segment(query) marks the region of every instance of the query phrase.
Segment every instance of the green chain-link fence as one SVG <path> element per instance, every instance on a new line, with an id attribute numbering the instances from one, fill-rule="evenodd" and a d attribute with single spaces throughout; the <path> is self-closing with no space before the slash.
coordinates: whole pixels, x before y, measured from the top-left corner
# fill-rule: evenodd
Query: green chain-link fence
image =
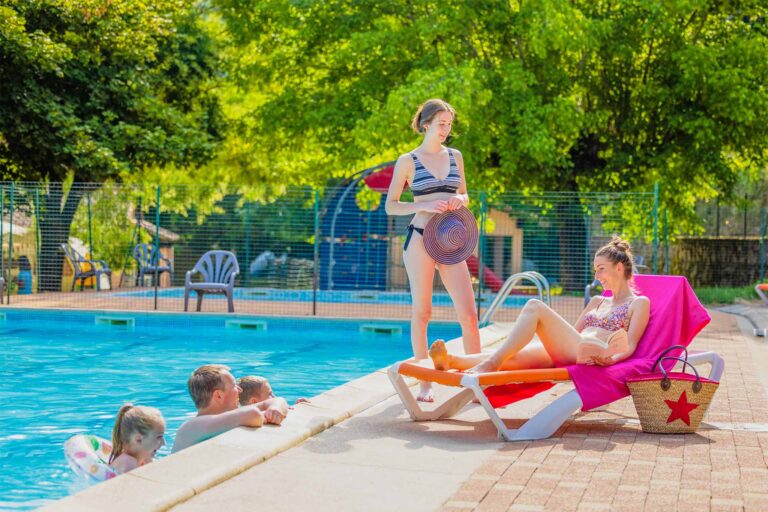
<path id="1" fill-rule="evenodd" d="M 133 188 L 124 185 L 11 183 L 0 184 L 2 264 L 6 304 L 23 307 L 183 311 L 186 275 L 208 250 L 223 250 L 235 253 L 239 266 L 234 293 L 235 312 L 244 314 L 389 318 L 409 318 L 411 300 L 401 251 L 410 217 L 388 217 L 384 210 L 385 196 L 354 182 L 331 189 L 289 188 L 271 201 L 251 199 L 248 191 L 186 186 Z M 654 193 L 517 193 L 497 194 L 488 191 L 471 193 L 471 207 L 481 225 L 477 256 L 470 263 L 479 311 L 482 315 L 504 280 L 518 272 L 538 271 L 551 283 L 553 306 L 571 320 L 582 308 L 585 285 L 592 282 L 592 255 L 615 232 L 630 238 L 645 271 L 664 271 L 657 202 Z M 521 283 L 498 311 L 495 320 L 513 320 L 523 303 L 536 291 L 529 283 Z M 435 281 L 433 307 L 435 319 L 454 320 L 452 302 L 437 276 Z M 225 312 L 228 307 L 223 295 L 213 295 L 203 300 L 202 311 Z M 196 306 L 193 293 L 190 310 Z"/>

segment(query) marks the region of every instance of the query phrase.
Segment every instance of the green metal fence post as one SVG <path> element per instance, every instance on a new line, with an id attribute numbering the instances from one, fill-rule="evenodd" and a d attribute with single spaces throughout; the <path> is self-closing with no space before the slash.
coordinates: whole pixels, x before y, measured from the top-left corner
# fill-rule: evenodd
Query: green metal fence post
<path id="1" fill-rule="evenodd" d="M 663 226 L 664 248 L 665 257 L 664 264 L 664 274 L 669 275 L 670 262 L 669 255 L 669 244 L 668 233 L 667 212 L 666 208 L 663 213 Z"/>
<path id="2" fill-rule="evenodd" d="M 364 269 L 365 267 L 364 280 L 365 286 L 368 287 L 371 281 L 370 278 L 370 271 L 371 237 L 370 233 L 371 229 L 371 218 L 372 216 L 371 203 L 370 198 L 367 202 L 366 219 L 365 250 L 365 262 Z"/>
<path id="3" fill-rule="evenodd" d="M 250 210 L 250 206 L 251 202 L 247 200 L 246 204 L 245 229 L 245 243 L 246 265 L 250 265 Z M 250 276 L 250 268 L 247 268 L 245 274 L 245 287 L 249 286 Z"/>
<path id="4" fill-rule="evenodd" d="M 486 201 L 485 190 L 481 194 L 481 204 L 480 227 L 478 254 L 478 280 L 477 303 L 477 308 L 478 318 L 481 318 L 481 304 L 483 284 L 483 258 L 485 249 L 486 235 Z"/>
<path id="5" fill-rule="evenodd" d="M 35 293 L 40 293 L 40 247 L 43 243 L 43 237 L 40 233 L 40 190 L 35 189 L 35 267 L 37 270 L 37 285 L 35 288 Z"/>
<path id="6" fill-rule="evenodd" d="M 87 197 L 87 202 L 88 224 L 89 247 L 90 253 L 90 258 L 95 260 L 95 256 L 93 247 L 92 224 L 91 194 L 88 190 Z"/>
<path id="7" fill-rule="evenodd" d="M 654 185 L 654 195 L 653 218 L 654 239 L 653 244 L 653 255 L 654 261 L 653 270 L 654 274 L 658 274 L 658 230 L 658 226 L 659 188 L 659 184 L 657 181 Z"/>
<path id="8" fill-rule="evenodd" d="M 585 214 L 585 241 L 584 246 L 585 268 L 585 286 L 592 283 L 590 273 L 591 260 L 590 247 L 589 242 L 591 237 L 590 214 L 589 208 L 587 208 Z"/>
<path id="9" fill-rule="evenodd" d="M 160 210 L 161 198 L 161 186 L 156 186 L 156 207 L 155 224 L 156 228 L 155 239 L 155 254 L 156 262 L 153 262 L 156 269 L 159 265 L 160 250 L 159 243 Z M 156 271 L 154 275 L 154 309 L 157 310 L 158 293 L 159 277 L 159 273 Z"/>
<path id="10" fill-rule="evenodd" d="M 0 222 L 0 271 L 0 276 L 6 278 L 5 271 L 5 257 L 3 249 L 4 233 L 4 227 L 2 222 Z M 0 221 L 1 221 L 4 214 L 4 202 L 5 188 L 3 185 L 0 189 Z M 10 285 L 9 284 L 9 276 L 7 276 L 6 282 L 6 286 Z M 0 298 L 2 295 L 3 290 L 0 289 Z"/>
<path id="11" fill-rule="evenodd" d="M 316 317 L 317 311 L 317 294 L 319 282 L 319 200 L 319 194 L 317 188 L 314 191 L 314 233 L 313 256 L 314 260 L 313 269 L 313 296 L 312 315 Z"/>
<path id="12" fill-rule="evenodd" d="M 10 191 L 10 204 L 9 202 L 10 210 L 9 219 L 10 225 L 8 247 L 9 254 L 8 259 L 8 281 L 6 284 L 7 304 L 10 304 L 10 285 L 12 266 L 13 242 L 13 222 L 14 204 L 15 186 L 12 181 Z"/>
<path id="13" fill-rule="evenodd" d="M 36 245 L 35 260 L 35 266 L 36 266 L 38 275 L 37 282 L 36 292 L 39 293 L 40 277 L 39 273 L 41 256 L 41 242 L 42 242 L 40 230 L 40 222 L 39 218 L 40 214 L 39 201 L 39 191 L 37 188 L 35 191 L 35 241 Z"/>
<path id="14" fill-rule="evenodd" d="M 760 283 L 764 282 L 765 276 L 765 246 L 766 224 L 766 209 L 762 207 L 761 212 L 761 226 L 760 249 Z"/>

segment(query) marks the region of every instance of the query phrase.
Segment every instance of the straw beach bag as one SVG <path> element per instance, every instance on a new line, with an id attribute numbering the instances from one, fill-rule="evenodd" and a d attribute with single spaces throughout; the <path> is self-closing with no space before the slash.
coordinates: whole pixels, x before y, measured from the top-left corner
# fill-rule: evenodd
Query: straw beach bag
<path id="1" fill-rule="evenodd" d="M 700 377 L 696 368 L 687 361 L 687 349 L 679 344 L 664 351 L 655 362 L 649 374 L 643 374 L 627 379 L 627 383 L 644 432 L 655 433 L 692 433 L 696 431 L 710 403 L 719 383 L 706 378 Z M 676 360 L 683 363 L 683 372 L 667 372 L 661 363 L 666 360 Z M 685 358 L 667 356 L 665 355 L 675 349 L 683 349 Z M 687 366 L 693 370 L 693 374 L 685 372 Z M 656 371 L 657 366 L 660 372 Z"/>

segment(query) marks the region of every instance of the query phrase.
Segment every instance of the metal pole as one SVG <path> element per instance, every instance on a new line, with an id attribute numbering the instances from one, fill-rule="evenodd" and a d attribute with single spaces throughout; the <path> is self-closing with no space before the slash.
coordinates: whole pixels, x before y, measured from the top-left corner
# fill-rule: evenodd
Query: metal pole
<path id="1" fill-rule="evenodd" d="M 39 191 L 37 188 L 35 191 L 35 222 L 36 232 L 35 236 L 36 248 L 36 258 L 35 258 L 38 275 L 37 282 L 36 292 L 39 293 L 40 276 L 39 274 L 41 254 L 41 242 L 40 223 L 39 218 L 40 214 L 39 201 Z"/>
<path id="2" fill-rule="evenodd" d="M 93 247 L 92 224 L 91 196 L 90 190 L 87 194 L 87 202 L 88 224 L 89 247 L 90 249 L 90 259 L 95 259 L 94 251 Z"/>
<path id="3" fill-rule="evenodd" d="M 250 201 L 246 201 L 246 213 L 245 222 L 246 226 L 245 235 L 245 248 L 246 262 L 245 283 L 245 287 L 249 286 L 250 276 L 250 205 Z"/>
<path id="4" fill-rule="evenodd" d="M 760 283 L 764 282 L 765 276 L 765 246 L 766 224 L 766 209 L 762 207 L 761 214 L 761 226 L 760 249 Z"/>
<path id="5" fill-rule="evenodd" d="M 14 204 L 15 186 L 12 181 L 10 192 L 10 214 L 9 219 L 10 223 L 8 247 L 9 252 L 8 261 L 8 281 L 6 284 L 7 301 L 6 303 L 10 305 L 10 282 L 12 266 L 13 242 L 13 218 Z"/>
<path id="6" fill-rule="evenodd" d="M 155 267 L 154 278 L 154 309 L 157 310 L 159 275 L 157 271 L 160 259 L 159 236 L 160 212 L 161 189 L 158 185 L 156 188 L 156 209 L 155 224 L 156 228 L 155 239 L 155 261 L 153 263 Z"/>
<path id="7" fill-rule="evenodd" d="M 669 275 L 670 262 L 669 255 L 669 242 L 668 233 L 667 212 L 666 208 L 663 213 L 663 232 L 665 248 L 665 256 L 664 271 L 665 275 Z"/>
<path id="8" fill-rule="evenodd" d="M 366 288 L 370 286 L 371 282 L 369 273 L 370 271 L 370 258 L 371 248 L 370 243 L 371 219 L 372 215 L 371 208 L 371 201 L 367 199 L 366 222 L 365 250 L 364 280 L 364 285 Z"/>
<path id="9" fill-rule="evenodd" d="M 480 221 L 478 269 L 478 279 L 477 306 L 478 318 L 481 318 L 481 303 L 483 284 L 483 257 L 485 248 L 486 236 L 486 201 L 485 190 L 481 194 L 481 210 Z"/>
<path id="10" fill-rule="evenodd" d="M 659 192 L 659 184 L 657 181 L 654 185 L 654 195 L 653 218 L 654 238 L 653 251 L 653 255 L 654 261 L 653 270 L 654 274 L 658 274 L 658 220 Z"/>
<path id="11" fill-rule="evenodd" d="M 590 216 L 589 209 L 587 209 L 585 215 L 585 241 L 584 246 L 585 268 L 585 286 L 591 284 L 590 273 L 590 252 L 589 241 L 591 237 L 591 233 Z"/>
<path id="12" fill-rule="evenodd" d="M 312 311 L 312 315 L 316 317 L 317 311 L 317 295 L 319 280 L 319 218 L 319 194 L 317 188 L 314 191 L 314 239 L 313 256 L 314 260 L 313 271 L 313 288 Z"/>
<path id="13" fill-rule="evenodd" d="M 2 222 L 0 222 L 0 273 L 5 279 L 5 258 L 4 254 L 2 250 L 4 234 L 4 226 Z M 0 186 L 0 221 L 2 220 L 2 216 L 4 213 L 4 196 L 5 188 Z M 6 281 L 6 286 L 9 286 L 9 281 L 10 275 Z M 0 290 L 0 296 L 2 296 L 2 290 Z"/>

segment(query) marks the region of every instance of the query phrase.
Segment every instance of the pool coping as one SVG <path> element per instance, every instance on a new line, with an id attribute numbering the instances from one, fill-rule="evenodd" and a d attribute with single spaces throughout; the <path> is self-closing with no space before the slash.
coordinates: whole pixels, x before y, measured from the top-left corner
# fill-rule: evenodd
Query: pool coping
<path id="1" fill-rule="evenodd" d="M 266 426 L 256 429 L 240 427 L 161 459 L 128 473 L 91 487 L 75 494 L 46 505 L 39 509 L 45 512 L 79 511 L 86 512 L 101 512 L 107 508 L 113 511 L 165 511 L 223 482 L 276 455 L 300 444 L 309 438 L 395 395 L 394 390 L 386 373 L 386 367 L 310 398 L 310 403 L 297 404 L 280 426 Z M 482 347 L 498 342 L 506 336 L 511 324 L 495 323 L 480 329 Z M 449 341 L 452 348 L 460 346 L 460 339 Z M 417 382 L 410 378 L 409 386 Z"/>
<path id="2" fill-rule="evenodd" d="M 165 315 L 178 316 L 203 317 L 221 317 L 227 319 L 250 318 L 279 318 L 289 318 L 293 320 L 299 319 L 314 320 L 334 320 L 359 323 L 363 322 L 363 318 L 352 318 L 343 316 L 297 315 L 270 313 L 245 313 L 218 311 L 181 311 L 106 309 L 92 309 L 51 307 L 41 308 L 36 305 L 19 305 L 15 304 L 9 306 L 0 304 L 0 313 L 11 312 L 41 312 L 74 313 L 101 315 L 142 316 L 140 315 L 153 316 Z M 410 320 L 402 318 L 381 316 L 369 322 L 388 321 L 402 323 L 406 323 Z M 456 320 L 436 319 L 429 322 L 433 324 L 457 324 Z"/>

